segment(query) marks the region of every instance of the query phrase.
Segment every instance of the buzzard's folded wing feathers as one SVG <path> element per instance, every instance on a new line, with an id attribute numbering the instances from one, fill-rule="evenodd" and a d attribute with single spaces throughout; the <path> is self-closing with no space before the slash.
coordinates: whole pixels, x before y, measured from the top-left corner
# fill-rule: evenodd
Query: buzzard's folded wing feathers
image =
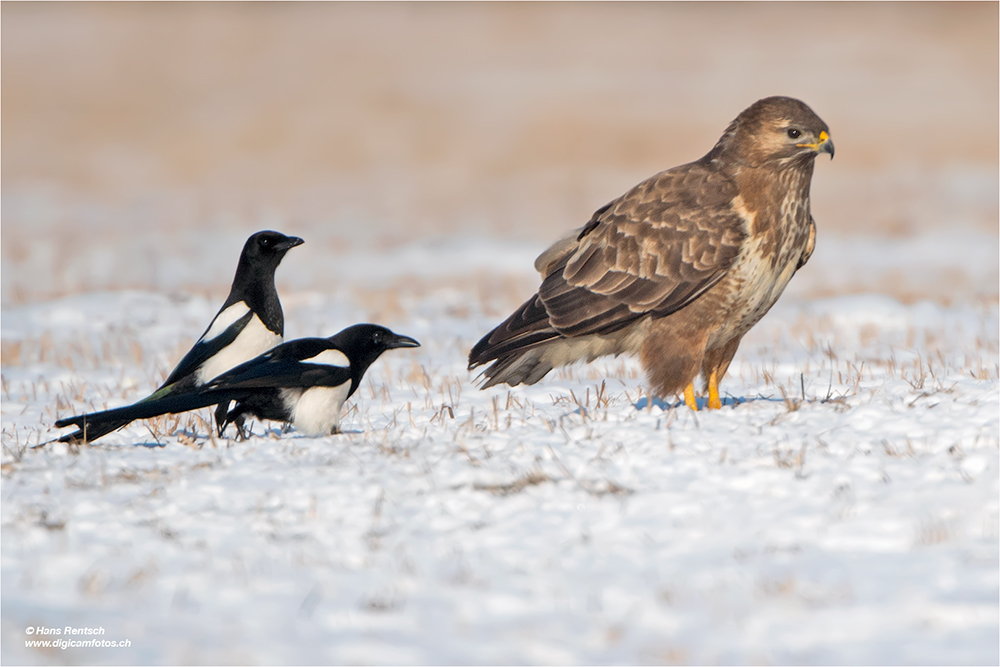
<path id="1" fill-rule="evenodd" d="M 609 206 L 586 227 L 575 249 L 560 247 L 565 261 L 547 260 L 549 271 L 538 293 L 553 327 L 565 336 L 608 333 L 619 329 L 645 313 L 664 316 L 681 309 L 719 280 L 734 262 L 745 235 L 740 218 L 731 205 L 736 188 L 721 176 L 695 162 L 661 174 L 640 185 Z"/>
<path id="2" fill-rule="evenodd" d="M 733 183 L 700 161 L 666 171 L 636 186 L 629 192 L 599 209 L 584 227 L 559 240 L 537 258 L 535 266 L 544 276 L 538 293 L 477 344 L 470 353 L 470 367 L 530 349 L 557 338 L 615 333 L 647 314 L 662 316 L 678 311 L 718 281 L 735 261 L 745 234 L 742 223 L 732 204 L 736 193 Z M 490 370 L 494 379 L 503 375 L 494 373 L 501 365 Z"/>
<path id="3" fill-rule="evenodd" d="M 801 268 L 807 263 L 813 252 L 815 247 L 816 231 L 816 224 L 811 214 L 809 218 L 808 234 L 804 251 L 796 267 L 796 271 Z"/>
<path id="4" fill-rule="evenodd" d="M 637 280 L 635 276 L 630 274 L 616 271 L 610 271 L 589 286 L 590 291 L 599 294 L 614 294 L 633 285 Z"/>

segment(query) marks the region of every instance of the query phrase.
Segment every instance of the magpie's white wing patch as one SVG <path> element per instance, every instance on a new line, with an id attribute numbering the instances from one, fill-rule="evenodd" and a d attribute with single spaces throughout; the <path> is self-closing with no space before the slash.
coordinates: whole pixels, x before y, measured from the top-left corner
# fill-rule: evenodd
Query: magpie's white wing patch
<path id="1" fill-rule="evenodd" d="M 204 333 L 199 342 L 204 342 L 212 340 L 223 333 L 227 329 L 250 311 L 249 307 L 244 301 L 240 301 L 231 305 L 219 313 L 213 321 L 208 330 Z"/>
<path id="2" fill-rule="evenodd" d="M 304 363 L 320 364 L 348 368 L 350 367 L 350 362 L 344 353 L 339 350 L 333 349 L 329 349 L 321 352 L 313 357 L 300 360 Z"/>
<path id="3" fill-rule="evenodd" d="M 243 363 L 260 355 L 282 342 L 282 337 L 269 330 L 255 313 L 246 326 L 239 334 L 233 342 L 220 350 L 206 361 L 197 371 L 199 384 L 204 384 L 238 365 Z M 213 324 L 206 336 L 214 329 L 221 317 L 241 303 L 224 310 Z M 243 314 L 248 311 L 244 309 Z"/>

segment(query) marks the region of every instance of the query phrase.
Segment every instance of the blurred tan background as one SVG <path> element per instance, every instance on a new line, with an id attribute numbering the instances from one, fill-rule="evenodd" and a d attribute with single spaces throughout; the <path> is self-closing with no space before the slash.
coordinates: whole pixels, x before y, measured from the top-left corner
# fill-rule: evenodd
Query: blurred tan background
<path id="1" fill-rule="evenodd" d="M 815 169 L 813 211 L 825 240 L 849 254 L 852 238 L 904 239 L 995 238 L 998 230 L 998 3 L 650 3 L 460 4 L 14 3 L 2 3 L 2 286 L 5 305 L 94 288 L 195 289 L 217 283 L 226 290 L 243 236 L 266 226 L 305 236 L 313 257 L 335 262 L 358 249 L 387 249 L 416 241 L 469 236 L 523 243 L 539 250 L 642 178 L 705 154 L 731 119 L 758 98 L 779 93 L 802 98 L 830 125 L 838 156 Z M 329 273 L 282 268 L 279 277 L 304 288 L 323 289 Z M 948 288 L 996 293 L 993 267 Z M 995 241 L 987 256 L 997 262 Z"/>

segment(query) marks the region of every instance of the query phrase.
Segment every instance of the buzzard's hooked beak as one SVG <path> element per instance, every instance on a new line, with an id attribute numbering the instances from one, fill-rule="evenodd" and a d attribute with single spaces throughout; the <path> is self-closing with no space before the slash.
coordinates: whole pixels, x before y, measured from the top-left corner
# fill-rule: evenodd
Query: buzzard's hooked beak
<path id="1" fill-rule="evenodd" d="M 798 147 L 806 147 L 810 148 L 818 153 L 828 153 L 833 159 L 834 153 L 834 145 L 827 132 L 822 130 L 816 143 L 806 144 L 797 144 Z"/>

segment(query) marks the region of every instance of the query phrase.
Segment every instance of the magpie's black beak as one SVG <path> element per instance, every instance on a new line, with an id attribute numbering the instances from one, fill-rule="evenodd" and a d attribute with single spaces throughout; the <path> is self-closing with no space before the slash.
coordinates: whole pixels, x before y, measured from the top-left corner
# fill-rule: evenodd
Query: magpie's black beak
<path id="1" fill-rule="evenodd" d="M 286 251 L 304 243 L 304 239 L 297 237 L 287 237 L 275 245 L 275 248 L 280 251 Z"/>
<path id="2" fill-rule="evenodd" d="M 388 339 L 385 344 L 386 349 L 403 348 L 409 348 L 420 347 L 419 342 L 412 338 L 396 334 L 393 334 L 394 338 Z"/>

